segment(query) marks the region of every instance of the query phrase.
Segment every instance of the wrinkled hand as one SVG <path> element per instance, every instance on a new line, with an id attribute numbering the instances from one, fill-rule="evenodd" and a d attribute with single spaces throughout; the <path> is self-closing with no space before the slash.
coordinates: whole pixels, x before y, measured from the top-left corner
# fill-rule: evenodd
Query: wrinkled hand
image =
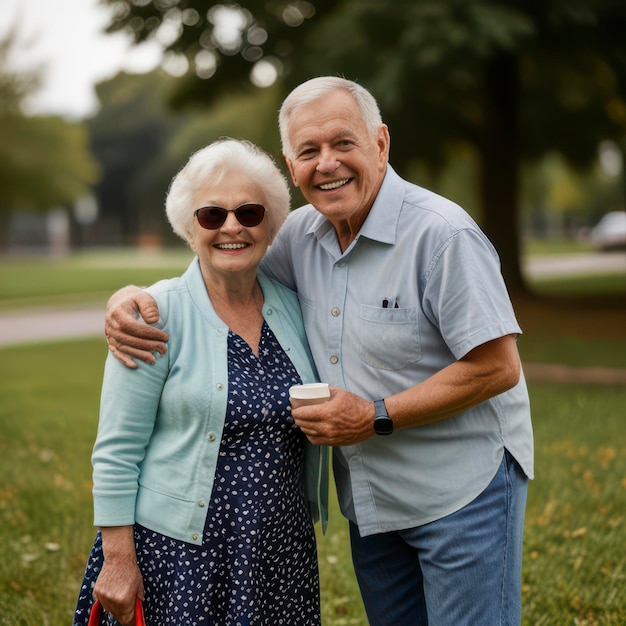
<path id="1" fill-rule="evenodd" d="M 339 446 L 353 445 L 362 442 L 374 434 L 373 424 L 375 415 L 373 403 L 342 389 L 331 387 L 331 400 L 320 404 L 292 409 L 292 415 L 296 423 L 307 437 L 311 443 L 318 445 Z"/>
<path id="2" fill-rule="evenodd" d="M 96 582 L 93 594 L 100 602 L 103 609 L 114 616 L 122 626 L 135 626 L 135 598 L 144 599 L 144 593 L 143 580 L 139 569 L 135 561 L 131 559 L 111 562 L 106 560 Z"/>
<path id="3" fill-rule="evenodd" d="M 152 297 L 143 290 L 134 286 L 128 286 L 115 293 L 108 301 L 105 317 L 105 334 L 111 351 L 115 358 L 130 368 L 137 368 L 134 358 L 153 364 L 156 360 L 153 353 L 165 354 L 166 349 L 166 343 L 169 337 L 164 331 L 149 325 L 158 321 L 159 313 L 156 303 Z"/>

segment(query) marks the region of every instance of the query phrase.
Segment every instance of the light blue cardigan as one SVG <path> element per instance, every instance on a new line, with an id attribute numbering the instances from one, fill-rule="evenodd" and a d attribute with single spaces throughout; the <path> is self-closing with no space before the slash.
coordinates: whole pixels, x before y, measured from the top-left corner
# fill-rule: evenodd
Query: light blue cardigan
<path id="1" fill-rule="evenodd" d="M 228 399 L 227 347 L 228 327 L 216 316 L 207 293 L 198 262 L 196 258 L 181 277 L 160 281 L 148 289 L 158 303 L 161 318 L 156 325 L 169 333 L 168 351 L 153 366 L 140 363 L 137 370 L 128 369 L 109 355 L 106 362 L 101 400 L 99 427 L 92 458 L 93 472 L 94 523 L 98 526 L 130 525 L 136 522 L 159 533 L 190 543 L 200 545 L 212 489 Z M 294 293 L 259 272 L 258 279 L 264 295 L 263 315 L 304 382 L 315 382 L 317 376 L 307 343 L 297 298 Z M 328 507 L 328 448 L 306 444 L 304 484 L 314 520 L 321 520 L 325 532 Z"/>

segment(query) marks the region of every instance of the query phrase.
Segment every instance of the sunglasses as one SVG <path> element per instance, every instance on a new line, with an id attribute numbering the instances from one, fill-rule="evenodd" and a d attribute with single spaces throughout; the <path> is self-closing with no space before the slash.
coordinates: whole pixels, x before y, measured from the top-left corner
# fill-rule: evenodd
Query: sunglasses
<path id="1" fill-rule="evenodd" d="M 241 225 L 245 227 L 253 227 L 257 226 L 262 222 L 266 210 L 264 206 L 256 203 L 245 203 L 234 209 L 227 209 L 217 206 L 208 206 L 197 209 L 194 214 L 202 228 L 213 230 L 220 228 L 225 222 L 229 212 L 233 212 Z"/>

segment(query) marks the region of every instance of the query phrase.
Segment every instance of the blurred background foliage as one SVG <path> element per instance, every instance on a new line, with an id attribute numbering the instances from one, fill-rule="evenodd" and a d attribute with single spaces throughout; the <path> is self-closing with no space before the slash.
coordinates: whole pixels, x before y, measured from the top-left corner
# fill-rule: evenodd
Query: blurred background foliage
<path id="1" fill-rule="evenodd" d="M 60 208 L 67 217 L 70 248 L 119 245 L 163 246 L 177 242 L 164 218 L 163 199 L 170 181 L 192 151 L 223 135 L 249 139 L 271 152 L 282 167 L 276 115 L 282 99 L 295 84 L 317 75 L 340 75 L 359 81 L 376 96 L 392 136 L 391 163 L 401 174 L 460 203 L 476 217 L 499 250 L 509 288 L 522 294 L 527 288 L 519 266 L 525 236 L 575 235 L 611 210 L 625 210 L 623 159 L 626 148 L 626 5 L 618 0 L 474 0 L 397 0 L 392 3 L 370 0 L 246 0 L 236 4 L 197 0 L 101 0 L 112 9 L 109 31 L 130 31 L 136 43 L 155 38 L 165 49 L 162 68 L 144 75 L 120 74 L 97 87 L 101 110 L 81 123 L 23 115 L 21 104 L 37 86 L 37 76 L 12 75 L 4 61 L 11 36 L 0 46 L 0 131 L 9 141 L 0 142 L 0 210 L 4 246 L 29 243 L 8 222 L 16 213 L 53 208 L 58 222 Z M 294 189 L 294 207 L 302 200 Z"/>

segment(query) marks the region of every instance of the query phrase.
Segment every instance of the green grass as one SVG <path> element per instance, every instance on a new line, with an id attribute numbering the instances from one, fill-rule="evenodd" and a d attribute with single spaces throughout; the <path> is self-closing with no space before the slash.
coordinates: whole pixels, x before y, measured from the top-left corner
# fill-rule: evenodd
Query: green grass
<path id="1" fill-rule="evenodd" d="M 148 285 L 161 279 L 179 275 L 184 271 L 192 258 L 192 253 L 185 249 L 153 253 L 138 253 L 126 250 L 84 253 L 61 259 L 36 258 L 26 259 L 4 259 L 0 268 L 0 309 L 29 306 L 71 305 L 84 302 L 105 301 L 112 292 L 127 284 Z"/>
<path id="2" fill-rule="evenodd" d="M 0 350 L 0 626 L 66 626 L 70 621 L 94 533 L 92 525 L 90 454 L 96 428 L 99 391 L 106 346 L 102 340 L 62 342 Z M 536 440 L 536 480 L 531 483 L 527 514 L 524 571 L 524 626 L 626 624 L 626 431 L 623 420 L 626 392 L 625 388 L 534 384 L 530 387 Z M 347 527 L 333 499 L 329 532 L 318 540 L 322 588 L 324 626 L 367 625 L 350 561 Z"/>
<path id="3" fill-rule="evenodd" d="M 554 295 L 604 295 L 609 293 L 626 295 L 626 266 L 623 274 L 617 273 L 567 277 L 555 279 L 535 279 L 531 281 L 530 285 L 533 290 L 539 294 Z"/>
<path id="4" fill-rule="evenodd" d="M 18 259 L 3 259 L 0 268 L 0 310 L 22 306 L 60 305 L 105 300 L 115 290 L 127 284 L 148 285 L 160 279 L 178 275 L 185 269 L 193 255 L 185 247 L 160 252 L 136 252 L 131 249 L 109 250 L 77 253 L 63 259 L 38 258 Z M 557 279 L 535 279 L 531 281 L 531 288 L 541 294 L 626 294 L 626 274 L 610 273 L 605 275 L 568 277 Z M 575 241 L 563 240 L 531 240 L 527 245 L 529 255 L 555 255 L 571 252 L 586 252 L 589 247 Z"/>
<path id="5" fill-rule="evenodd" d="M 523 253 L 530 256 L 534 255 L 538 255 L 542 256 L 547 255 L 572 254 L 590 252 L 595 249 L 590 244 L 569 238 L 541 238 L 525 239 L 522 244 Z"/>
<path id="6" fill-rule="evenodd" d="M 91 520 L 90 452 L 97 422 L 98 390 L 106 348 L 104 341 L 64 343 L 0 350 L 0 526 L 3 532 L 0 547 L 0 622 L 3 626 L 66 625 L 71 623 L 72 606 L 84 568 L 87 549 L 94 536 Z"/>
<path id="7" fill-rule="evenodd" d="M 0 349 L 0 626 L 60 626 L 69 624 L 93 536 L 90 455 L 96 428 L 100 382 L 106 346 L 102 339 Z M 532 384 L 530 388 L 536 437 L 537 479 L 531 484 L 527 516 L 524 573 L 524 626 L 626 624 L 626 513 L 626 429 L 623 422 L 626 388 Z M 540 288 L 565 299 L 530 299 L 515 303 L 525 333 L 518 342 L 523 360 L 626 369 L 626 331 L 623 302 L 612 297 L 622 289 L 614 276 L 541 281 Z M 0 310 L 24 306 L 70 305 L 105 300 L 112 291 L 125 284 L 149 284 L 161 278 L 180 274 L 190 261 L 191 254 L 185 249 L 158 255 L 139 255 L 122 251 L 76 255 L 64 260 L 4 260 L 0 268 Z M 350 560 L 348 531 L 334 498 L 329 533 L 318 542 L 322 587 L 323 619 L 324 626 L 367 625 Z M 552 242 L 533 249 L 540 254 L 577 251 Z M 592 299 L 572 300 L 567 296 L 596 294 Z"/>
<path id="8" fill-rule="evenodd" d="M 73 255 L 65 259 L 5 259 L 0 266 L 0 311 L 24 307 L 77 306 L 84 303 L 104 304 L 113 291 L 127 284 L 147 285 L 159 279 L 181 274 L 190 261 L 192 252 L 182 248 L 156 253 L 140 253 L 126 249 L 89 252 Z M 615 311 L 599 325 L 593 321 L 596 311 L 575 310 L 571 307 L 554 307 L 544 302 L 515 303 L 525 334 L 519 344 L 524 361 L 561 362 L 569 364 L 626 368 L 626 325 L 624 321 L 625 300 L 621 309 Z M 590 277 L 579 277 L 533 282 L 532 287 L 541 295 L 553 294 L 559 296 L 582 295 L 588 297 L 622 294 L 626 295 L 626 279 L 618 274 Z M 534 253 L 546 254 L 585 249 L 584 245 L 577 242 L 554 240 L 534 240 L 528 243 Z"/>
<path id="9" fill-rule="evenodd" d="M 612 340 L 590 340 L 578 337 L 549 337 L 524 334 L 518 341 L 518 348 L 523 362 L 530 363 L 559 363 L 574 367 L 599 367 L 621 369 L 626 369 L 626 337 L 616 337 Z"/>
<path id="10" fill-rule="evenodd" d="M 525 623 L 532 626 L 581 624 L 590 625 L 609 624 L 620 625 L 626 623 L 626 448 L 626 431 L 624 424 L 625 388 L 564 387 L 553 385 L 531 385 L 535 434 L 537 477 L 530 487 L 525 534 L 524 590 Z"/>

